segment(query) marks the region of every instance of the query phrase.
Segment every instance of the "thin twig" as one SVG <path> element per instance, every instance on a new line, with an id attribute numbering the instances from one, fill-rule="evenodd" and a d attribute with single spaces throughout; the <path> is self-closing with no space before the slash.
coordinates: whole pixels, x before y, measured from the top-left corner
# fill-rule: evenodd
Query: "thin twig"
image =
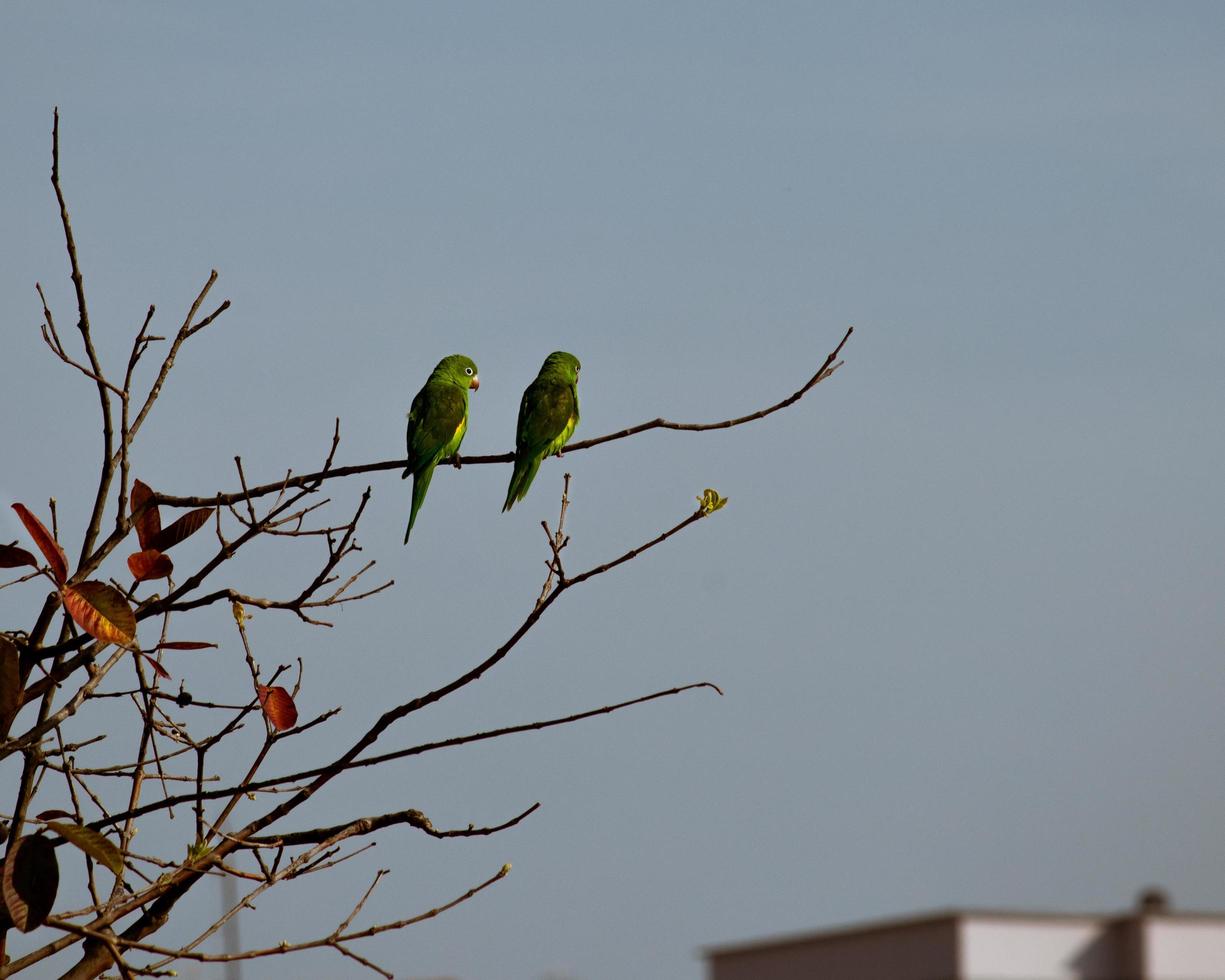
<path id="1" fill-rule="evenodd" d="M 561 717 L 536 721 L 429 742 L 377 755 L 358 758 L 348 764 L 346 772 L 434 751 L 531 731 L 539 731 L 612 713 L 628 707 L 702 688 L 710 689 L 722 696 L 722 689 L 710 682 L 696 682 Z M 322 775 L 331 769 L 330 765 L 251 782 L 244 789 L 248 792 L 269 792 L 284 784 L 296 784 Z M 90 828 L 100 830 L 118 820 L 142 816 L 172 805 L 195 802 L 198 794 L 183 794 L 165 801 L 158 801 L 144 806 L 132 813 L 120 813 L 107 820 L 91 823 Z M 235 791 L 233 787 L 200 791 L 199 796 L 206 800 L 227 797 Z"/>
<path id="2" fill-rule="evenodd" d="M 569 492 L 571 473 L 565 473 L 564 478 L 559 517 L 556 532 L 551 532 L 546 521 L 541 522 L 551 550 L 551 558 L 547 561 L 548 573 L 537 601 L 538 606 L 543 603 L 552 589 L 554 576 L 561 582 L 565 582 L 564 570 L 562 566 L 560 552 L 569 542 L 569 538 L 564 535 L 565 518 L 570 501 Z"/>
<path id="3" fill-rule="evenodd" d="M 368 834 L 387 827 L 402 824 L 407 824 L 437 839 L 460 837 L 489 836 L 515 826 L 538 809 L 541 803 L 537 802 L 513 818 L 497 826 L 476 828 L 472 826 L 458 830 L 437 830 L 427 816 L 419 810 L 411 809 L 370 817 L 359 818 L 340 825 L 266 837 L 250 837 L 243 844 L 267 847 L 292 846 L 346 838 L 351 836 Z"/>
<path id="4" fill-rule="evenodd" d="M 435 917 L 464 903 L 508 875 L 512 867 L 506 863 L 496 874 L 452 900 L 415 916 L 370 927 L 356 932 L 333 934 L 318 939 L 297 943 L 284 942 L 276 946 L 233 953 L 203 953 L 160 946 L 119 936 L 112 938 L 118 946 L 167 957 L 169 961 L 185 959 L 200 962 L 231 962 L 279 955 L 324 947 L 338 948 L 338 944 L 346 943 L 401 929 Z M 60 917 L 50 916 L 46 919 L 48 925 L 102 941 L 107 935 L 90 927 L 82 927 L 63 921 Z"/>

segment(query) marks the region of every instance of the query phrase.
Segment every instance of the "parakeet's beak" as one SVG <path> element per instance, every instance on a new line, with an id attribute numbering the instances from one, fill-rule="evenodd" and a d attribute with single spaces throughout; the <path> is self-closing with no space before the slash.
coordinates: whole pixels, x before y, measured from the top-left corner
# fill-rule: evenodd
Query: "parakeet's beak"
<path id="1" fill-rule="evenodd" d="M 474 375 L 471 380 L 470 385 L 471 390 L 478 390 L 480 386 L 479 375 Z"/>

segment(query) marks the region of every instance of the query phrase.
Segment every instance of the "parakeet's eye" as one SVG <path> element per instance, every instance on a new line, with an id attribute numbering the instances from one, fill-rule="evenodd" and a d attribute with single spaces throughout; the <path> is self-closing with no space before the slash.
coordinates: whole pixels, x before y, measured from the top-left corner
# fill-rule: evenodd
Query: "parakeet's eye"
<path id="1" fill-rule="evenodd" d="M 465 374 L 469 376 L 473 376 L 473 370 L 471 367 L 467 367 L 466 369 L 465 367 Z"/>

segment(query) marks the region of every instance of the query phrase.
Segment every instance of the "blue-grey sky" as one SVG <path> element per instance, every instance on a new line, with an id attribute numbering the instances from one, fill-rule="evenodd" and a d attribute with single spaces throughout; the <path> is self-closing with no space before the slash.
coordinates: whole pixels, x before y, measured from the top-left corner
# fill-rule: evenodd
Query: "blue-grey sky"
<path id="1" fill-rule="evenodd" d="M 251 626 L 263 662 L 306 661 L 303 712 L 346 706 L 332 725 L 284 747 L 286 767 L 324 757 L 386 707 L 467 669 L 512 632 L 540 589 L 543 519 L 554 519 L 563 471 L 573 472 L 571 569 L 601 562 L 683 517 L 706 485 L 731 497 L 731 506 L 656 552 L 566 596 L 508 660 L 472 688 L 392 731 L 388 747 L 587 708 L 688 681 L 717 681 L 727 695 L 688 694 L 573 727 L 450 752 L 351 777 L 294 824 L 416 806 L 441 826 L 498 823 L 537 800 L 543 807 L 520 827 L 484 841 L 440 841 L 394 832 L 320 886 L 293 884 L 242 923 L 244 942 L 255 945 L 329 932 L 379 867 L 393 868 L 363 916 L 366 924 L 425 911 L 513 861 L 510 877 L 453 913 L 361 947 L 401 977 L 697 980 L 699 946 L 953 904 L 1108 910 L 1128 903 L 1140 885 L 1163 883 L 1179 906 L 1225 908 L 1225 615 L 1222 594 L 1225 368 L 1225 7 L 1216 4 L 374 3 L 169 4 L 11 4 L 0 17 L 0 319 L 5 339 L 3 498 L 40 508 L 54 495 L 67 542 L 84 527 L 97 455 L 96 394 L 42 348 L 35 280 L 44 282 L 63 325 L 74 311 L 48 172 L 51 107 L 61 107 L 63 171 L 103 358 L 118 370 L 148 302 L 170 332 L 212 267 L 234 308 L 186 349 L 136 455 L 136 474 L 168 493 L 231 489 L 235 453 L 257 479 L 315 467 L 340 416 L 343 463 L 400 455 L 406 405 L 440 355 L 464 350 L 481 365 L 466 452 L 509 450 L 519 394 L 550 349 L 569 348 L 583 359 L 581 438 L 654 417 L 707 421 L 756 409 L 794 390 L 854 323 L 844 369 L 788 411 L 727 433 L 647 435 L 546 464 L 525 504 L 501 515 L 507 468 L 440 472 L 406 550 L 407 488 L 392 471 L 327 488 L 341 510 L 374 486 L 360 542 L 395 590 L 344 612 L 328 632 L 263 612 Z M 169 664 L 193 691 L 240 699 L 247 681 L 223 612 L 191 627 L 223 648 Z M 268 549 L 225 574 L 243 591 L 293 592 L 310 552 Z M 326 953 L 296 961 L 302 976 L 331 977 L 355 965 Z M 0 592 L 5 627 L 27 626 L 29 598 Z M 248 966 L 246 977 L 285 976 L 277 962 Z M 0 540 L 23 533 L 1 514 Z"/>

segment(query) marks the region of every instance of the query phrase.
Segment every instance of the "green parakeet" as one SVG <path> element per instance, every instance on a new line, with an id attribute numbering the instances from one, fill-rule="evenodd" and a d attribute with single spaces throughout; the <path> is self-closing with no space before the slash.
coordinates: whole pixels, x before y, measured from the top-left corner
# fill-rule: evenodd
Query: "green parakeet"
<path id="1" fill-rule="evenodd" d="M 523 393 L 518 416 L 514 467 L 504 505 L 503 513 L 525 497 L 543 459 L 547 456 L 559 452 L 571 437 L 579 421 L 579 405 L 576 387 L 581 365 L 575 355 L 557 350 L 546 358 L 537 376 Z"/>
<path id="2" fill-rule="evenodd" d="M 476 364 L 468 356 L 456 354 L 442 358 L 413 400 L 408 414 L 406 438 L 408 464 L 401 478 L 414 477 L 410 517 L 404 539 L 406 544 L 427 491 L 437 462 L 457 452 L 467 431 L 468 421 L 468 392 L 479 388 L 479 378 Z"/>

